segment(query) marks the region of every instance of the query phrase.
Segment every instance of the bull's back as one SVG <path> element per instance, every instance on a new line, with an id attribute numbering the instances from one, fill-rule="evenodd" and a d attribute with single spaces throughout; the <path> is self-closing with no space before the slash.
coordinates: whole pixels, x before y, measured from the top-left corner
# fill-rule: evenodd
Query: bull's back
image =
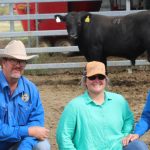
<path id="1" fill-rule="evenodd" d="M 100 43 L 104 45 L 106 47 L 110 47 L 114 48 L 119 47 L 132 45 L 130 44 L 137 42 L 138 39 L 136 38 L 135 37 L 138 30 L 138 28 L 132 19 L 127 19 L 124 17 L 114 17 L 98 16 L 94 16 L 93 19 L 93 23 L 91 24 L 91 28 L 89 28 L 90 32 L 89 30 L 88 33 L 91 32 L 89 35 L 89 37 L 90 39 L 95 41 L 95 43 Z M 85 32 L 87 32 L 86 30 Z"/>
<path id="2" fill-rule="evenodd" d="M 93 15 L 93 29 L 97 29 L 95 28 L 99 29 L 99 33 L 98 30 L 97 31 L 97 33 L 102 34 L 103 34 L 103 37 L 107 35 L 109 37 L 115 37 L 113 36 L 117 34 L 117 36 L 119 39 L 121 35 L 122 38 L 127 36 L 127 38 L 131 36 L 135 36 L 138 37 L 138 35 L 142 36 L 140 35 L 142 34 L 137 34 L 141 32 L 144 34 L 148 33 L 146 31 L 149 29 L 150 25 L 150 11 L 143 11 L 141 12 L 135 13 L 124 16 L 113 16 L 111 17 L 99 15 Z"/>
<path id="3" fill-rule="evenodd" d="M 91 31 L 88 31 L 90 44 L 96 44 L 93 46 L 100 46 L 104 49 L 103 50 L 107 56 L 113 56 L 111 55 L 118 56 L 129 57 L 129 54 L 132 58 L 133 56 L 137 57 L 138 56 L 145 51 L 145 49 L 143 41 L 146 41 L 150 43 L 150 39 L 149 41 L 148 36 L 150 37 L 150 32 L 146 30 L 150 27 L 150 21 L 149 16 L 150 18 L 150 11 L 145 11 L 147 12 L 142 12 L 125 16 L 113 17 L 109 17 L 97 15 L 93 15 L 93 23 L 91 23 L 91 27 L 88 29 Z M 146 20 L 148 21 L 146 23 L 145 19 Z M 91 47 L 90 45 L 88 46 Z"/>

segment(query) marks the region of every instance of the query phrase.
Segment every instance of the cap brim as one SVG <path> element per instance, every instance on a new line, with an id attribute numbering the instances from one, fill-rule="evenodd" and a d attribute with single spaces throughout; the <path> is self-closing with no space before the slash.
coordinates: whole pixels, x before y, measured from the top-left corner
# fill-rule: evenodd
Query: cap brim
<path id="1" fill-rule="evenodd" d="M 93 76 L 99 74 L 106 76 L 106 74 L 101 72 L 93 72 L 86 75 L 88 77 Z"/>

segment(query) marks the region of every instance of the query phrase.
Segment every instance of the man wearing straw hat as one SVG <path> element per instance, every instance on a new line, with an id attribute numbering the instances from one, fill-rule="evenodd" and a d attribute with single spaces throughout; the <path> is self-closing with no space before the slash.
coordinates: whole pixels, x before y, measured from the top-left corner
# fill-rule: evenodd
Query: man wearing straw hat
<path id="1" fill-rule="evenodd" d="M 24 44 L 20 41 L 13 40 L 6 46 L 4 50 L 0 51 L 1 65 L 2 70 L 0 70 L 0 131 L 0 149 L 3 150 L 50 150 L 50 145 L 47 139 L 48 138 L 49 130 L 44 127 L 44 112 L 40 97 L 39 92 L 36 86 L 30 81 L 26 78 L 22 76 L 25 67 L 27 62 L 38 56 L 36 55 L 27 56 L 26 51 Z"/>

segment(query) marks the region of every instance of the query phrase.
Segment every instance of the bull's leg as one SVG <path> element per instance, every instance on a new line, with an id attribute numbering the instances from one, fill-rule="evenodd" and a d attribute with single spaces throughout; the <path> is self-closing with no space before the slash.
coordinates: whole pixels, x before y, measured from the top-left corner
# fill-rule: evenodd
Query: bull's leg
<path id="1" fill-rule="evenodd" d="M 150 49 L 148 50 L 147 51 L 147 59 L 150 63 Z"/>
<path id="2" fill-rule="evenodd" d="M 133 66 L 129 66 L 131 67 L 127 68 L 128 73 L 131 74 L 133 73 Z"/>
<path id="3" fill-rule="evenodd" d="M 127 69 L 128 73 L 131 74 L 133 73 L 133 69 L 135 65 L 135 59 L 130 60 L 131 62 L 131 66 L 128 68 Z"/>

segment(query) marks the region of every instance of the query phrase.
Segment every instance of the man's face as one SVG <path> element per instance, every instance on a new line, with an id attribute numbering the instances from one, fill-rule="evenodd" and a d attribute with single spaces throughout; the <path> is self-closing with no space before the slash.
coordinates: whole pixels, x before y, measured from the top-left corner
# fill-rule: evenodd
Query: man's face
<path id="1" fill-rule="evenodd" d="M 2 65 L 3 71 L 7 79 L 8 80 L 10 81 L 12 79 L 16 79 L 18 80 L 23 73 L 24 71 L 24 69 L 26 65 L 26 61 L 22 60 L 15 59 L 5 58 L 4 60 L 3 58 Z"/>

